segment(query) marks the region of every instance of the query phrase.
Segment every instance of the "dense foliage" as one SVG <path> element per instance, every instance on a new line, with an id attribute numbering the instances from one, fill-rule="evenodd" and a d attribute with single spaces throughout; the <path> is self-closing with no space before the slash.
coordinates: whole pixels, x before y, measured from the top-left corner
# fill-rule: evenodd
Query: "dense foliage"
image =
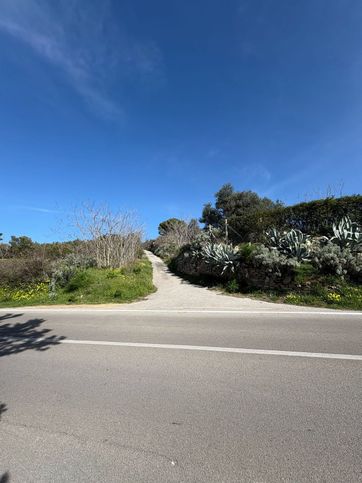
<path id="1" fill-rule="evenodd" d="M 267 198 L 260 197 L 256 193 L 249 191 L 236 192 L 230 184 L 225 184 L 215 195 L 215 206 L 208 202 L 204 207 L 200 221 L 206 227 L 211 226 L 221 229 L 224 233 L 228 228 L 228 237 L 234 243 L 239 243 L 243 241 L 263 242 L 265 231 L 274 227 L 280 230 L 294 229 L 313 236 L 329 235 L 332 224 L 336 221 L 348 216 L 358 225 L 362 225 L 362 196 L 360 195 L 324 199 L 301 203 L 291 206 L 284 206 L 280 201 L 274 202 Z"/>
<path id="2" fill-rule="evenodd" d="M 313 236 L 330 236 L 332 224 L 338 222 L 347 216 L 360 226 L 362 225 L 362 195 L 356 195 L 337 198 L 329 198 L 301 203 L 291 206 L 282 206 L 269 210 L 264 210 L 257 211 L 249 221 L 253 228 L 254 237 L 261 237 L 266 230 L 275 227 L 279 229 L 296 229 Z"/>
<path id="3" fill-rule="evenodd" d="M 211 226 L 222 230 L 227 233 L 228 238 L 235 243 L 253 240 L 253 229 L 254 217 L 258 212 L 262 212 L 281 207 L 281 202 L 274 202 L 268 198 L 264 197 L 260 197 L 257 193 L 250 191 L 245 191 L 239 192 L 235 191 L 231 184 L 225 184 L 215 195 L 215 205 L 214 207 L 209 203 L 205 205 L 200 220 L 206 227 Z"/>
<path id="4" fill-rule="evenodd" d="M 362 308 L 362 289 L 359 285 L 362 281 L 362 234 L 360 225 L 348 216 L 333 220 L 322 236 L 306 233 L 298 228 L 285 229 L 275 226 L 265 230 L 261 238 L 263 242 L 253 243 L 249 242 L 233 243 L 226 230 L 227 226 L 222 221 L 224 213 L 219 204 L 233 194 L 232 187 L 226 186 L 222 192 L 218 194 L 218 204 L 215 209 L 208 205 L 204 211 L 209 218 L 202 219 L 206 224 L 206 229 L 196 232 L 177 247 L 167 236 L 167 231 L 147 247 L 167 260 L 172 270 L 198 281 L 209 284 L 222 284 L 228 292 L 246 291 L 253 292 L 284 294 L 285 300 L 291 303 L 307 303 Z M 285 209 L 281 207 L 273 208 L 269 204 L 269 211 Z"/>

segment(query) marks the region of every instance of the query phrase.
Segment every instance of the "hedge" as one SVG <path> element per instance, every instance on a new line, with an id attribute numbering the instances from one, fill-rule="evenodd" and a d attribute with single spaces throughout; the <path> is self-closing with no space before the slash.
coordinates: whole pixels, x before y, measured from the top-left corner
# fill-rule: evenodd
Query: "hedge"
<path id="1" fill-rule="evenodd" d="M 332 233 L 332 223 L 338 221 L 344 216 L 349 216 L 353 221 L 362 225 L 362 195 L 355 195 L 338 198 L 329 198 L 307 202 L 300 203 L 292 206 L 280 207 L 273 209 L 252 213 L 247 220 L 247 224 L 251 229 L 249 237 L 249 241 L 261 241 L 265 232 L 268 228 L 275 227 L 279 229 L 295 228 L 314 236 L 330 236 Z M 237 219 L 229 221 L 231 226 L 234 222 L 237 227 Z"/>

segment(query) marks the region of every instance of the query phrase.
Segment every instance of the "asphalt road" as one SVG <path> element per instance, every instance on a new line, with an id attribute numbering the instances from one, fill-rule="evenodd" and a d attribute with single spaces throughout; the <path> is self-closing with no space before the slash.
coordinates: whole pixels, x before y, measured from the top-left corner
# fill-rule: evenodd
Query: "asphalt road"
<path id="1" fill-rule="evenodd" d="M 362 354 L 362 315 L 302 313 L 207 313 L 200 311 L 181 312 L 81 310 L 0 311 L 0 395 L 1 409 L 0 482 L 62 482 L 66 481 L 127 482 L 245 482 L 362 481 L 361 409 L 362 405 L 362 358 L 348 359 Z M 263 353 L 224 352 L 231 348 L 267 351 Z M 119 342 L 149 344 L 141 347 L 116 345 Z M 309 356 L 295 355 L 295 351 L 313 353 Z M 332 358 L 337 354 L 344 354 L 341 359 Z"/>

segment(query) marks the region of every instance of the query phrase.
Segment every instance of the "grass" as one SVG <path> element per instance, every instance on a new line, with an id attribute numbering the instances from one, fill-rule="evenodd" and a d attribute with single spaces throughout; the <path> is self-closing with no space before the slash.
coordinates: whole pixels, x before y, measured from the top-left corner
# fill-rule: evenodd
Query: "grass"
<path id="1" fill-rule="evenodd" d="M 293 305 L 319 307 L 326 307 L 336 309 L 343 309 L 362 310 L 362 286 L 359 284 L 354 284 L 338 277 L 324 276 L 316 273 L 313 268 L 306 264 L 300 267 L 297 274 L 295 288 L 287 292 L 262 290 L 253 290 L 242 292 L 242 294 L 252 298 L 279 303 L 285 303 Z M 233 292 L 228 285 L 221 288 L 229 293 Z"/>
<path id="2" fill-rule="evenodd" d="M 348 284 L 346 283 L 332 289 L 325 288 L 317 292 L 305 293 L 301 293 L 297 291 L 291 291 L 286 294 L 275 292 L 277 291 L 265 291 L 257 290 L 240 294 L 259 300 L 268 301 L 278 303 L 284 303 L 292 305 L 339 309 L 362 310 L 362 288 L 357 286 Z"/>
<path id="3" fill-rule="evenodd" d="M 77 271 L 65 288 L 57 288 L 56 295 L 50 299 L 48 283 L 44 283 L 16 289 L 0 288 L 0 307 L 15 307 L 31 305 L 82 304 L 125 303 L 142 298 L 155 291 L 152 281 L 152 265 L 145 257 L 125 268 L 119 269 L 104 269 L 90 268 Z"/>
<path id="4" fill-rule="evenodd" d="M 283 297 L 283 301 L 290 304 L 323 307 L 327 307 L 337 309 L 343 309 L 362 310 L 362 286 L 349 283 L 349 282 L 339 279 L 325 278 L 309 285 L 298 291 L 292 291 Z"/>

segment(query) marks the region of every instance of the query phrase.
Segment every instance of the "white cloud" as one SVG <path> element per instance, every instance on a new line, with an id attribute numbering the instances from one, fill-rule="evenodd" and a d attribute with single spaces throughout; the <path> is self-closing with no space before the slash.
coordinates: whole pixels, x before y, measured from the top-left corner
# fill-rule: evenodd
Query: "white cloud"
<path id="1" fill-rule="evenodd" d="M 90 7 L 87 1 L 75 0 L 66 0 L 60 8 L 58 3 L 44 0 L 2 0 L 0 11 L 0 30 L 28 46 L 38 55 L 61 71 L 75 90 L 79 93 L 89 106 L 99 114 L 107 118 L 119 118 L 122 114 L 122 108 L 110 93 L 112 86 L 130 77 L 141 78 L 153 75 L 158 76 L 161 68 L 161 57 L 159 49 L 151 42 L 138 41 L 121 28 L 112 16 L 111 2 L 104 0 Z"/>
<path id="2" fill-rule="evenodd" d="M 58 214 L 63 213 L 63 211 L 55 209 L 51 209 L 47 208 L 30 206 L 14 206 L 13 208 L 20 210 L 23 210 L 37 212 L 49 214 Z"/>
<path id="3" fill-rule="evenodd" d="M 260 182 L 269 183 L 272 177 L 272 175 L 268 168 L 264 165 L 260 163 L 253 163 L 242 167 L 235 170 L 238 177 L 245 183 L 256 183 Z"/>

